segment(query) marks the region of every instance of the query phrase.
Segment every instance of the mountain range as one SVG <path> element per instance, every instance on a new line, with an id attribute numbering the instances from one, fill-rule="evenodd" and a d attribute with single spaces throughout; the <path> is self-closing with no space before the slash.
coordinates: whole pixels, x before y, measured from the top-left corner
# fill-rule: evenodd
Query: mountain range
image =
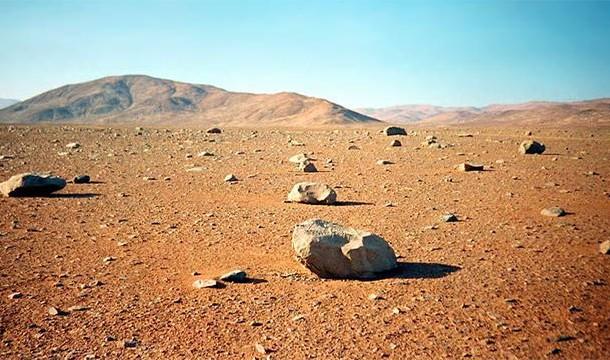
<path id="1" fill-rule="evenodd" d="M 0 109 L 5 108 L 19 102 L 19 100 L 11 99 L 0 98 Z"/>
<path id="2" fill-rule="evenodd" d="M 140 75 L 127 75 L 106 77 L 87 82 L 60 87 L 0 110 L 0 122 L 28 124 L 37 123 L 112 124 L 188 126 L 207 125 L 251 126 L 299 126 L 362 124 L 379 123 L 377 119 L 358 113 L 326 100 L 287 92 L 272 94 L 257 94 L 233 92 L 209 85 L 192 84 Z"/>
<path id="3" fill-rule="evenodd" d="M 236 126 L 282 126 L 305 127 L 332 125 L 375 125 L 383 122 L 427 126 L 546 126 L 550 127 L 577 126 L 595 127 L 600 126 L 610 126 L 610 98 L 571 102 L 530 102 L 518 104 L 499 104 L 480 107 L 446 107 L 431 105 L 405 105 L 380 108 L 361 108 L 354 111 L 324 99 L 306 96 L 290 92 L 270 94 L 258 94 L 228 91 L 211 85 L 193 84 L 151 77 L 144 75 L 124 75 L 107 77 L 87 82 L 62 86 L 21 102 L 0 99 L 0 105 L 7 103 L 7 107 L 0 109 L 0 123 L 32 124 L 43 123 L 65 123 L 99 125 L 119 124 L 126 125 L 199 126 L 219 125 Z"/>
<path id="4" fill-rule="evenodd" d="M 486 125 L 519 126 L 610 126 L 610 98 L 603 98 L 594 100 L 570 102 L 529 102 L 517 104 L 498 104 L 481 107 L 446 107 L 430 105 L 406 105 L 381 108 L 362 108 L 356 110 L 362 113 L 390 123 L 423 125 L 427 126 Z"/>

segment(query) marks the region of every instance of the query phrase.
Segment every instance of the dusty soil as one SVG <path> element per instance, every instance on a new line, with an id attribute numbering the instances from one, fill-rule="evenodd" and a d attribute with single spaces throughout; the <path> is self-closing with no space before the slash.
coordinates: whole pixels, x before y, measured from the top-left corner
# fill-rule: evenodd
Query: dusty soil
<path id="1" fill-rule="evenodd" d="M 456 136 L 468 129 L 425 131 L 401 138 L 403 147 L 389 148 L 390 139 L 373 129 L 354 129 L 309 131 L 227 129 L 222 135 L 207 135 L 201 130 L 145 129 L 140 136 L 131 128 L 0 127 L 0 155 L 14 155 L 0 162 L 0 180 L 25 171 L 49 171 L 69 179 L 78 174 L 89 174 L 95 183 L 69 186 L 50 198 L 0 198 L 1 358 L 253 358 L 299 359 L 424 358 L 607 359 L 610 342 L 610 256 L 599 253 L 599 244 L 610 238 L 610 130 L 536 130 L 533 137 L 548 146 L 544 156 L 522 156 L 516 151 L 525 129 L 475 129 L 471 138 Z M 293 225 L 315 216 L 382 235 L 401 256 L 399 270 L 376 281 L 320 280 L 294 260 L 290 242 Z M 306 180 L 325 182 L 336 188 L 341 206 L 309 206 L 282 202 L 294 183 Z M 193 280 L 211 278 L 239 267 L 255 280 L 218 289 L 194 289 Z M 286 159 L 300 152 L 314 153 L 319 173 L 298 173 Z M 486 172 L 459 173 L 453 166 L 466 161 L 485 164 Z M 425 136 L 433 134 L 451 147 L 436 149 L 419 146 Z M 569 215 L 552 219 L 539 214 L 542 208 L 558 205 Z M 458 214 L 459 223 L 442 223 L 439 217 L 448 211 Z M 241 180 L 232 185 L 222 180 L 230 172 Z M 66 311 L 66 315 L 49 315 L 50 306 Z M 77 141 L 83 147 L 68 151 L 65 144 Z M 214 157 L 196 157 L 203 150 L 214 152 Z M 391 165 L 375 165 L 380 158 L 395 162 Z M 289 145 L 288 138 L 304 143 L 303 147 Z M 352 140 L 362 150 L 346 150 Z M 125 347 L 125 340 L 135 339 L 134 347 Z M 21 299 L 8 298 L 14 292 L 23 293 Z M 323 166 L 330 157 L 335 167 Z M 200 172 L 187 172 L 191 167 L 201 167 Z"/>

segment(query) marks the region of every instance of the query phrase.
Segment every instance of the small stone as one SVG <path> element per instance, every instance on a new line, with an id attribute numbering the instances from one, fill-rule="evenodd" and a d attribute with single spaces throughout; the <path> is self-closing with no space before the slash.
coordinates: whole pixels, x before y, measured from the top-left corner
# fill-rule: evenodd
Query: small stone
<path id="1" fill-rule="evenodd" d="M 222 131 L 221 129 L 216 127 L 213 127 L 206 130 L 206 133 L 211 134 L 218 134 L 222 133 Z"/>
<path id="2" fill-rule="evenodd" d="M 369 300 L 374 301 L 382 300 L 384 299 L 383 296 L 380 295 L 375 293 L 371 293 L 373 294 L 369 294 L 368 297 Z"/>
<path id="3" fill-rule="evenodd" d="M 79 143 L 75 142 L 71 143 L 69 143 L 65 146 L 67 147 L 65 148 L 74 149 L 80 148 L 81 145 Z"/>
<path id="4" fill-rule="evenodd" d="M 353 145 L 348 146 L 347 150 L 360 150 L 360 146 L 359 148 L 357 145 L 351 144 Z"/>
<path id="5" fill-rule="evenodd" d="M 200 279 L 198 280 L 197 280 L 192 284 L 194 288 L 198 289 L 207 288 L 214 288 L 218 287 L 218 283 L 216 280 L 210 279 Z"/>
<path id="6" fill-rule="evenodd" d="M 467 163 L 463 163 L 458 165 L 458 170 L 464 172 L 479 171 L 483 171 L 484 169 L 484 165 L 473 164 Z"/>
<path id="7" fill-rule="evenodd" d="M 104 260 L 101 260 L 105 263 L 109 263 L 112 262 L 116 260 L 116 257 L 112 256 L 108 256 L 102 259 Z"/>
<path id="8" fill-rule="evenodd" d="M 219 279 L 226 282 L 242 283 L 247 281 L 247 274 L 245 271 L 241 270 L 238 269 L 222 275 Z"/>
<path id="9" fill-rule="evenodd" d="M 227 182 L 234 182 L 238 181 L 238 180 L 236 176 L 232 174 L 227 174 L 229 175 L 225 176 L 224 181 Z"/>
<path id="10" fill-rule="evenodd" d="M 448 213 L 441 216 L 441 221 L 446 222 L 457 222 L 458 220 L 457 216 L 456 215 L 451 213 Z"/>
<path id="11" fill-rule="evenodd" d="M 122 346 L 125 348 L 133 348 L 137 347 L 138 343 L 136 339 L 135 338 L 131 338 L 133 339 L 125 340 L 123 341 Z"/>
<path id="12" fill-rule="evenodd" d="M 299 170 L 306 173 L 311 173 L 316 172 L 318 171 L 314 164 L 312 162 L 306 161 L 299 164 Z"/>
<path id="13" fill-rule="evenodd" d="M 601 254 L 609 255 L 610 253 L 610 240 L 607 240 L 600 244 L 599 250 Z"/>
<path id="14" fill-rule="evenodd" d="M 383 160 L 379 160 L 375 163 L 378 165 L 389 165 L 394 164 L 394 163 L 388 160 L 382 159 Z"/>
<path id="15" fill-rule="evenodd" d="M 263 354 L 263 355 L 268 353 L 268 350 L 262 345 L 258 343 L 256 343 L 255 346 L 255 350 L 259 353 Z"/>
<path id="16" fill-rule="evenodd" d="M 67 312 L 64 311 L 58 308 L 52 306 L 47 309 L 48 314 L 52 316 L 60 316 L 67 315 Z"/>
<path id="17" fill-rule="evenodd" d="M 22 293 L 19 292 L 15 292 L 8 295 L 9 300 L 10 299 L 19 299 L 23 297 Z"/>
<path id="18" fill-rule="evenodd" d="M 201 157 L 208 157 L 213 156 L 215 155 L 211 152 L 207 151 L 203 151 L 201 152 L 196 156 Z"/>
<path id="19" fill-rule="evenodd" d="M 560 217 L 566 215 L 565 210 L 559 207 L 552 207 L 548 208 L 542 209 L 540 213 L 544 216 L 553 217 Z"/>
<path id="20" fill-rule="evenodd" d="M 395 139 L 391 141 L 390 144 L 391 147 L 401 147 L 402 145 L 402 144 L 399 140 Z"/>
<path id="21" fill-rule="evenodd" d="M 79 175 L 75 177 L 74 176 L 73 182 L 76 184 L 80 184 L 89 183 L 90 181 L 90 176 L 86 175 Z"/>

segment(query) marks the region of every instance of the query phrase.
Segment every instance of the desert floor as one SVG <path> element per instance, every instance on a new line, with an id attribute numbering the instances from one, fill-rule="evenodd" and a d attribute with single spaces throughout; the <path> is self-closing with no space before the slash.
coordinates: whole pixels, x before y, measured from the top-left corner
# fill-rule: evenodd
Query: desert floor
<path id="1" fill-rule="evenodd" d="M 0 126 L 0 155 L 14 156 L 0 161 L 0 182 L 22 171 L 51 172 L 70 180 L 77 174 L 90 174 L 93 184 L 69 184 L 54 196 L 33 198 L 0 198 L 0 322 L 2 358 L 219 358 L 332 359 L 417 358 L 604 359 L 610 349 L 610 256 L 599 253 L 599 243 L 610 239 L 610 131 L 589 129 L 533 129 L 533 137 L 524 136 L 525 129 L 417 129 L 410 136 L 386 137 L 375 128 L 308 131 L 229 129 L 217 136 L 201 130 L 145 128 L 140 135 L 134 128 L 16 127 Z M 293 225 L 310 218 L 320 218 L 383 235 L 401 257 L 399 270 L 376 281 L 320 280 L 294 260 L 290 237 Z M 339 206 L 313 206 L 283 202 L 294 182 L 319 180 L 336 188 Z M 217 289 L 193 289 L 193 280 L 216 277 L 238 267 L 247 271 L 253 281 Z M 286 159 L 300 152 L 313 153 L 319 173 L 299 173 Z M 531 137 L 546 144 L 546 154 L 526 156 L 517 153 L 518 143 Z M 460 173 L 453 166 L 466 161 L 484 164 L 487 171 Z M 569 215 L 558 218 L 543 217 L 540 210 L 554 205 L 564 208 Z M 419 144 L 429 135 L 436 135 L 445 148 L 435 150 Z M 460 222 L 443 224 L 439 217 L 449 211 L 458 215 Z M 222 180 L 231 172 L 240 180 L 232 185 Z M 66 315 L 49 315 L 49 306 L 66 311 Z M 401 139 L 403 147 L 388 147 L 392 138 Z M 73 141 L 82 145 L 73 151 L 64 146 Z M 394 161 L 394 165 L 376 165 L 379 159 Z M 215 156 L 197 157 L 201 151 L 211 151 Z M 305 146 L 289 146 L 290 137 Z M 20 299 L 9 298 L 15 291 L 24 294 Z M 353 142 L 361 150 L 347 150 Z M 467 131 L 473 137 L 457 137 Z"/>

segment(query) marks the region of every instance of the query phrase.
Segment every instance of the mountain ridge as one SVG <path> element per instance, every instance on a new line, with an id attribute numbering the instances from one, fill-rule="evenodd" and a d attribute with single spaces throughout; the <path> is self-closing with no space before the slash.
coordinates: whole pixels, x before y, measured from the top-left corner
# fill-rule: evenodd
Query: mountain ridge
<path id="1" fill-rule="evenodd" d="M 25 124 L 48 123 L 102 124 L 167 125 L 193 126 L 210 124 L 244 126 L 252 125 L 261 126 L 267 125 L 280 126 L 308 126 L 340 124 L 359 124 L 363 125 L 379 123 L 377 119 L 361 114 L 324 99 L 307 96 L 291 92 L 283 92 L 272 94 L 259 94 L 240 92 L 231 92 L 215 86 L 202 84 L 193 84 L 143 75 L 121 75 L 105 77 L 86 82 L 61 86 L 0 110 L 0 123 L 18 123 Z"/>

